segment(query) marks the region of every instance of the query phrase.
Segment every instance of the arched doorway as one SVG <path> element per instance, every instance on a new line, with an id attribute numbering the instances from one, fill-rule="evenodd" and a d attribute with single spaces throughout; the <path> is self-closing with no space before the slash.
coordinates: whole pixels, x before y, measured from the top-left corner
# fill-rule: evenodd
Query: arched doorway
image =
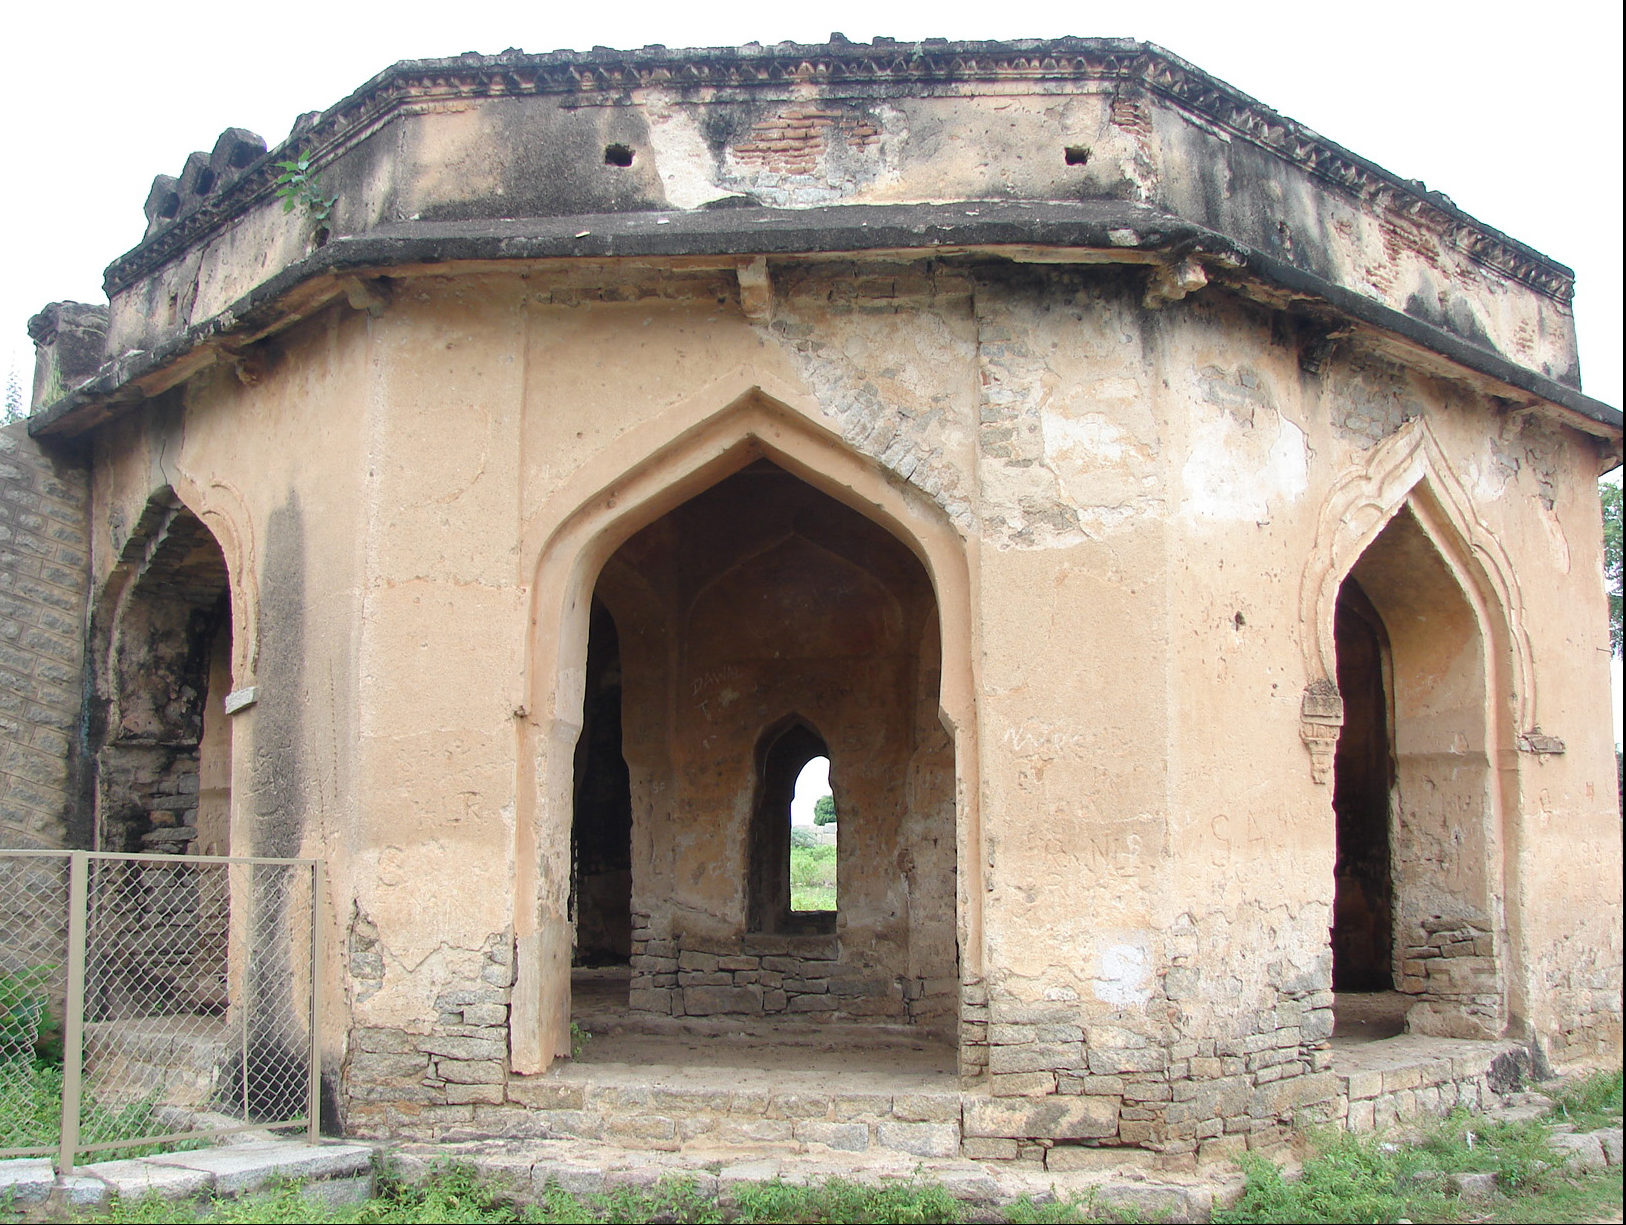
<path id="1" fill-rule="evenodd" d="M 510 1015 L 510 1063 L 516 1074 L 534 1075 L 571 1050 L 571 956 L 575 936 L 569 908 L 569 857 L 575 750 L 580 738 L 591 602 L 595 591 L 607 596 L 618 572 L 609 559 L 627 540 L 674 508 L 762 456 L 868 521 L 913 554 L 927 573 L 936 604 L 940 675 L 932 726 L 945 730 L 952 747 L 957 949 L 961 994 L 960 1071 L 969 1074 L 986 1066 L 983 1004 L 982 836 L 980 824 L 971 558 L 960 530 L 939 503 L 848 446 L 825 426 L 819 406 L 795 389 L 729 375 L 627 432 L 611 447 L 577 468 L 527 526 L 522 548 L 536 560 L 525 704 L 519 708 L 519 772 L 515 837 L 515 982 Z M 609 602 L 621 633 L 624 673 L 634 666 L 626 655 L 638 629 L 625 614 L 643 609 L 651 594 L 634 580 Z"/>
<path id="2" fill-rule="evenodd" d="M 1334 627 L 1340 693 L 1345 714 L 1335 753 L 1333 799 L 1336 827 L 1336 857 L 1333 932 L 1333 990 L 1345 993 L 1373 993 L 1393 991 L 1393 885 L 1390 837 L 1391 805 L 1395 771 L 1390 696 L 1393 690 L 1392 661 L 1384 623 L 1353 575 L 1345 580 L 1339 592 Z"/>
<path id="3" fill-rule="evenodd" d="M 232 623 L 226 561 L 212 533 L 171 493 L 155 496 L 127 542 L 97 617 L 103 643 L 92 726 L 96 779 L 95 848 L 110 851 L 225 855 L 230 853 L 231 730 L 223 701 L 231 689 Z"/>
<path id="4" fill-rule="evenodd" d="M 631 951 L 631 797 L 627 766 L 622 753 L 622 679 L 619 637 L 615 623 L 602 601 L 595 601 L 591 610 L 582 727 L 576 749 L 572 831 L 572 917 L 575 929 L 574 965 L 591 967 L 627 965 Z"/>
<path id="5" fill-rule="evenodd" d="M 626 769 L 630 814 L 630 1010 L 670 1018 L 770 1018 L 825 1023 L 886 1020 L 946 1038 L 952 1031 L 957 997 L 954 746 L 939 717 L 941 650 L 934 588 L 917 557 L 881 527 L 764 458 L 714 483 L 631 536 L 608 560 L 594 589 L 583 722 L 575 753 L 575 796 L 611 794 L 617 769 Z M 827 757 L 842 813 L 840 909 L 793 915 L 788 894 L 789 800 L 798 773 L 813 757 Z M 617 735 L 603 731 L 606 648 L 612 633 L 616 644 L 620 724 Z M 616 740 L 619 754 L 592 748 Z M 577 950 L 588 930 L 578 921 Z"/>
<path id="6" fill-rule="evenodd" d="M 1498 784 L 1494 751 L 1498 733 L 1490 679 L 1494 667 L 1484 617 L 1429 525 L 1426 509 L 1408 501 L 1371 541 L 1343 582 L 1335 615 L 1338 680 L 1345 711 L 1334 767 L 1338 875 L 1332 938 L 1335 990 L 1360 993 L 1395 988 L 1405 1009 L 1405 1026 L 1409 1031 L 1464 1038 L 1499 1037 L 1507 1024 L 1501 949 L 1505 946 Z"/>
<path id="7" fill-rule="evenodd" d="M 212 860 L 232 854 L 232 728 L 226 700 L 232 689 L 233 623 L 227 564 L 210 529 L 167 488 L 152 497 L 128 537 L 93 615 L 94 689 L 87 709 L 96 850 L 180 858 L 92 860 L 88 874 L 84 1066 L 110 1100 L 142 1092 L 143 1042 L 153 1028 L 184 1041 L 186 1067 L 154 1091 L 163 1105 L 189 1109 L 246 1103 L 258 1118 L 286 1118 L 299 1107 L 289 1093 L 268 1085 L 283 1079 L 233 1047 L 246 990 L 242 948 L 245 877 Z M 277 988 L 286 993 L 288 974 L 272 974 Z"/>

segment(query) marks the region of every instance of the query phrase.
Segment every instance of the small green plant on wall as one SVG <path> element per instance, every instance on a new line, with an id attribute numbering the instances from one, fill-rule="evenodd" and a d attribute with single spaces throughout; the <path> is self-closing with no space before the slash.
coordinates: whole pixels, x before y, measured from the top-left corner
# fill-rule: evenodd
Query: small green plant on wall
<path id="1" fill-rule="evenodd" d="M 278 162 L 277 195 L 283 202 L 284 212 L 291 212 L 298 208 L 302 209 L 318 227 L 326 222 L 337 197 L 325 197 L 317 188 L 311 172 L 311 160 L 308 154 L 297 158 Z"/>

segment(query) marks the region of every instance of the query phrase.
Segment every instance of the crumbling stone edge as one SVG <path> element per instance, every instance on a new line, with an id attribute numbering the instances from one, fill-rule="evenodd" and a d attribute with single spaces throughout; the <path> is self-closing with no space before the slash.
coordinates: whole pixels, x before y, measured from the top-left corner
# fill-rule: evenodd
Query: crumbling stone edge
<path id="1" fill-rule="evenodd" d="M 375 1191 L 375 1145 L 350 1142 L 307 1143 L 302 1141 L 267 1139 L 198 1150 L 77 1165 L 71 1174 L 58 1175 L 50 1158 L 0 1160 L 0 1206 L 31 1219 L 104 1208 L 115 1196 L 131 1201 L 152 1192 L 169 1201 L 210 1197 L 231 1198 L 289 1183 L 300 1183 L 304 1197 L 332 1208 L 369 1200 Z"/>

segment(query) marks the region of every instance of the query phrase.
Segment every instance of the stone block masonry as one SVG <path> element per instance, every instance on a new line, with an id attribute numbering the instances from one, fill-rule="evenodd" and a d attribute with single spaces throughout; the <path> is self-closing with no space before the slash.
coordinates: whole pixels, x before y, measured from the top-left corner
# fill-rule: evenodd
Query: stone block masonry
<path id="1" fill-rule="evenodd" d="M 1453 1109 L 1478 1110 L 1493 1108 L 1503 1095 L 1521 1089 L 1532 1075 L 1530 1051 L 1509 1041 L 1478 1042 L 1409 1035 L 1382 1042 L 1341 1050 L 1333 1066 L 1337 1095 L 1330 1102 L 1320 1103 L 1306 1121 L 1327 1122 L 1353 1132 L 1379 1131 L 1414 1119 L 1442 1117 Z"/>
<path id="2" fill-rule="evenodd" d="M 1492 933 L 1482 924 L 1466 919 L 1433 918 L 1422 921 L 1417 943 L 1405 947 L 1398 990 L 1420 997 L 1442 1015 L 1430 1016 L 1426 1031 L 1463 1039 L 1492 1036 L 1501 1030 L 1501 995 Z"/>
<path id="3" fill-rule="evenodd" d="M 68 460 L 49 454 L 28 435 L 25 421 L 0 428 L 0 847 L 43 848 L 67 845 L 72 802 L 71 747 L 80 709 L 89 550 L 87 530 L 88 481 L 85 471 Z"/>
<path id="4" fill-rule="evenodd" d="M 731 941 L 658 938 L 640 914 L 633 932 L 630 1004 L 634 1010 L 672 1016 L 787 1015 L 803 1021 L 831 1021 L 849 1018 L 903 1021 L 920 1024 L 940 1023 L 951 1013 L 954 982 L 901 977 L 841 956 L 836 937 L 749 933 Z"/>

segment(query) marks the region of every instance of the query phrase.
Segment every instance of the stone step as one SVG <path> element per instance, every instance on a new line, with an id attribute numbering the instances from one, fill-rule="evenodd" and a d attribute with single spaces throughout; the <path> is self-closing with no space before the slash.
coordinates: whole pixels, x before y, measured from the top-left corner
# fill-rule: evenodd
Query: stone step
<path id="1" fill-rule="evenodd" d="M 217 1095 L 223 1075 L 228 1071 L 236 1037 L 222 1018 L 182 1016 L 91 1023 L 85 1026 L 85 1058 L 86 1088 L 98 1101 L 112 1105 L 153 1098 L 162 1105 L 192 1108 L 206 1107 Z"/>
<path id="2" fill-rule="evenodd" d="M 961 1094 L 952 1076 L 923 1080 L 872 1073 L 853 1073 L 837 1088 L 826 1074 L 707 1068 L 662 1069 L 631 1065 L 575 1065 L 544 1077 L 509 1084 L 510 1106 L 477 1106 L 471 1126 L 445 1132 L 447 1140 L 470 1140 L 485 1136 L 579 1139 L 667 1153 L 699 1148 L 767 1147 L 784 1152 L 826 1151 L 890 1153 L 907 1157 L 954 1157 L 960 1146 Z"/>
<path id="3" fill-rule="evenodd" d="M 1338 1086 L 1335 1121 L 1354 1132 L 1380 1130 L 1418 1118 L 1442 1117 L 1452 1109 L 1482 1110 L 1501 1104 L 1501 1096 L 1522 1086 L 1531 1074 L 1529 1051 L 1514 1042 L 1460 1040 L 1409 1034 L 1372 1042 L 1334 1048 L 1331 1070 Z"/>
<path id="4" fill-rule="evenodd" d="M 394 1173 L 412 1182 L 427 1176 L 437 1164 L 450 1161 L 471 1166 L 523 1198 L 537 1198 L 552 1186 L 577 1195 L 609 1194 L 623 1189 L 646 1190 L 667 1179 L 687 1179 L 700 1196 L 727 1199 L 743 1185 L 777 1180 L 792 1185 L 814 1185 L 836 1178 L 865 1185 L 915 1181 L 933 1183 L 958 1200 L 975 1205 L 1004 1208 L 1027 1196 L 1036 1207 L 1069 1200 L 1142 1218 L 1180 1222 L 1209 1220 L 1214 1209 L 1233 1206 L 1241 1197 L 1244 1178 L 1235 1168 L 1209 1169 L 1197 1174 L 1162 1174 L 1141 1169 L 1105 1167 L 1086 1172 L 1055 1172 L 1009 1163 L 986 1164 L 962 1158 L 924 1158 L 886 1150 L 858 1154 L 817 1149 L 795 1154 L 771 1148 L 686 1149 L 681 1152 L 640 1151 L 574 1139 L 489 1140 L 400 1145 L 388 1159 Z"/>

